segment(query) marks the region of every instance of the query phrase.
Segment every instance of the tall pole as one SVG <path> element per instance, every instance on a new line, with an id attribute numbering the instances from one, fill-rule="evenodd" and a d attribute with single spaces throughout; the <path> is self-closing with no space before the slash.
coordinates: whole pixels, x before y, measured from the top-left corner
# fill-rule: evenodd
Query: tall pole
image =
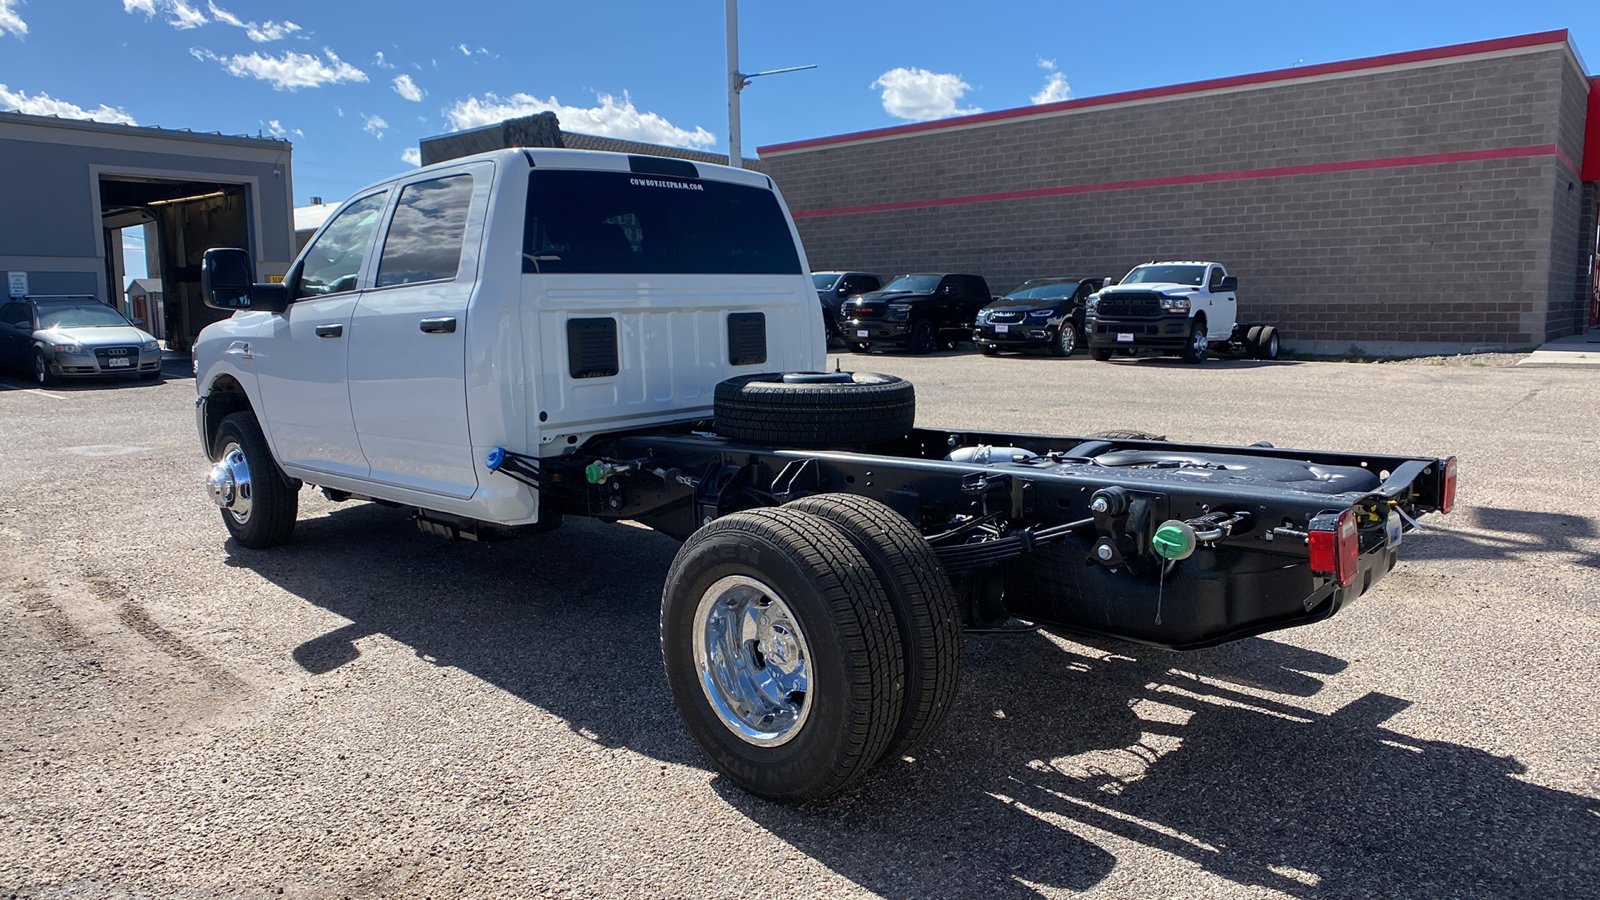
<path id="1" fill-rule="evenodd" d="M 740 127 L 740 94 L 745 77 L 739 72 L 738 51 L 737 0 L 725 0 L 728 93 L 729 149 L 729 166 L 742 167 Z"/>

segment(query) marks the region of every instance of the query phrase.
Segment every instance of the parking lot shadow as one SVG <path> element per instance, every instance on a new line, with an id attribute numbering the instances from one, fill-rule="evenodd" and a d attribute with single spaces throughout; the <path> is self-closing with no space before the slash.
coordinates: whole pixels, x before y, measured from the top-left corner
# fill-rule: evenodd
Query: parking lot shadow
<path id="1" fill-rule="evenodd" d="M 1114 878 L 1120 846 L 1152 847 L 1237 884 L 1300 896 L 1599 896 L 1600 802 L 1526 782 L 1521 763 L 1460 745 L 1417 739 L 1384 726 L 1409 701 L 1373 692 L 1329 714 L 1298 705 L 1346 668 L 1344 660 L 1263 638 L 1185 654 L 1027 634 L 969 638 L 967 679 L 950 722 L 915 759 L 882 766 L 851 794 L 812 808 L 786 808 L 755 799 L 719 778 L 713 782 L 726 802 L 798 850 L 866 889 L 890 896 L 1032 896 L 1047 890 L 1085 890 Z M 285 651 L 313 675 L 359 661 L 358 638 L 383 633 L 434 664 L 456 667 L 559 717 L 584 738 L 677 764 L 707 766 L 680 726 L 659 664 L 657 598 L 677 543 L 638 529 L 576 520 L 557 532 L 499 544 L 448 543 L 419 535 L 401 512 L 361 503 L 301 522 L 292 545 L 261 553 L 228 544 L 231 561 L 351 623 Z M 1133 873 L 1128 890 L 1144 890 Z"/>
<path id="2" fill-rule="evenodd" d="M 1416 559 L 1441 559 L 1526 560 L 1536 555 L 1553 554 L 1567 557 L 1573 564 L 1600 569 L 1600 555 L 1580 544 L 1580 539 L 1591 545 L 1600 532 L 1593 520 L 1571 514 L 1488 507 L 1467 507 L 1464 511 L 1469 530 L 1452 527 L 1456 524 L 1448 520 L 1426 526 L 1426 533 L 1407 548 L 1407 556 Z"/>

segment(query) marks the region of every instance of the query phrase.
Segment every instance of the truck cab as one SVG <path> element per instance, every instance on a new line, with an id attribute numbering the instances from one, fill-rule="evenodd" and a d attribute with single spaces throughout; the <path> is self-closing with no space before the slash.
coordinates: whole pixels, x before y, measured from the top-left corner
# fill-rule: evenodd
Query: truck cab
<path id="1" fill-rule="evenodd" d="M 206 294 L 230 304 L 236 314 L 205 329 L 196 344 L 197 424 L 209 455 L 224 417 L 249 410 L 285 476 L 329 489 L 506 525 L 536 522 L 538 495 L 506 479 L 488 479 L 480 461 L 497 446 L 540 458 L 570 452 L 594 434 L 710 415 L 718 382 L 752 372 L 821 370 L 825 352 L 806 260 L 781 197 L 766 175 L 678 160 L 587 151 L 531 149 L 498 151 L 421 168 L 357 192 L 318 231 L 280 284 L 254 284 L 244 251 L 211 251 Z"/>

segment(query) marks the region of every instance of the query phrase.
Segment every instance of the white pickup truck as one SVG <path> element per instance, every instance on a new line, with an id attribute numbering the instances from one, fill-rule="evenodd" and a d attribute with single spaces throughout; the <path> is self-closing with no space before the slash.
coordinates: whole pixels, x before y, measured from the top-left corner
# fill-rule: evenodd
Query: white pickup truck
<path id="1" fill-rule="evenodd" d="M 893 376 L 824 371 L 824 334 L 804 252 L 776 186 L 757 172 L 656 157 L 544 149 L 498 151 L 414 170 L 356 193 L 326 222 L 279 284 L 257 284 L 245 250 L 208 249 L 201 274 L 207 303 L 235 314 L 204 329 L 195 345 L 198 431 L 211 466 L 206 485 L 234 541 L 260 549 L 291 541 L 302 487 L 315 484 L 333 501 L 366 500 L 411 509 L 424 533 L 472 540 L 556 527 L 565 515 L 638 522 L 685 541 L 665 578 L 660 623 L 667 682 L 690 735 L 720 772 L 752 793 L 783 802 L 811 801 L 844 789 L 880 761 L 898 762 L 933 735 L 953 705 L 963 668 L 963 628 L 1005 627 L 1012 616 L 1185 650 L 1330 617 L 1385 575 L 1415 518 L 1454 503 L 1454 460 L 1184 444 L 1119 435 L 1056 436 L 916 428 L 913 386 Z"/>
<path id="2" fill-rule="evenodd" d="M 1153 262 L 1134 267 L 1120 282 L 1102 289 L 1086 301 L 1085 329 L 1092 358 L 1107 361 L 1118 351 L 1154 350 L 1166 353 L 1176 352 L 1187 363 L 1201 363 L 1211 352 L 1228 356 L 1277 360 L 1280 342 L 1276 326 L 1237 323 L 1237 281 L 1220 263 L 1187 261 Z"/>

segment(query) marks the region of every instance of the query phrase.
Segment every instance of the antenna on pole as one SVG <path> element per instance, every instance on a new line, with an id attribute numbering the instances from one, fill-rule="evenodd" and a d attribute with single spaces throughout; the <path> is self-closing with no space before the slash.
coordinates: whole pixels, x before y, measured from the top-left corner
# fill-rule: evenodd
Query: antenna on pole
<path id="1" fill-rule="evenodd" d="M 746 75 L 739 71 L 738 48 L 737 0 L 725 0 L 725 8 L 728 84 L 729 150 L 729 166 L 742 167 L 742 152 L 740 128 L 740 94 L 753 78 L 758 77 L 817 68 L 816 64 L 771 70 Z"/>

